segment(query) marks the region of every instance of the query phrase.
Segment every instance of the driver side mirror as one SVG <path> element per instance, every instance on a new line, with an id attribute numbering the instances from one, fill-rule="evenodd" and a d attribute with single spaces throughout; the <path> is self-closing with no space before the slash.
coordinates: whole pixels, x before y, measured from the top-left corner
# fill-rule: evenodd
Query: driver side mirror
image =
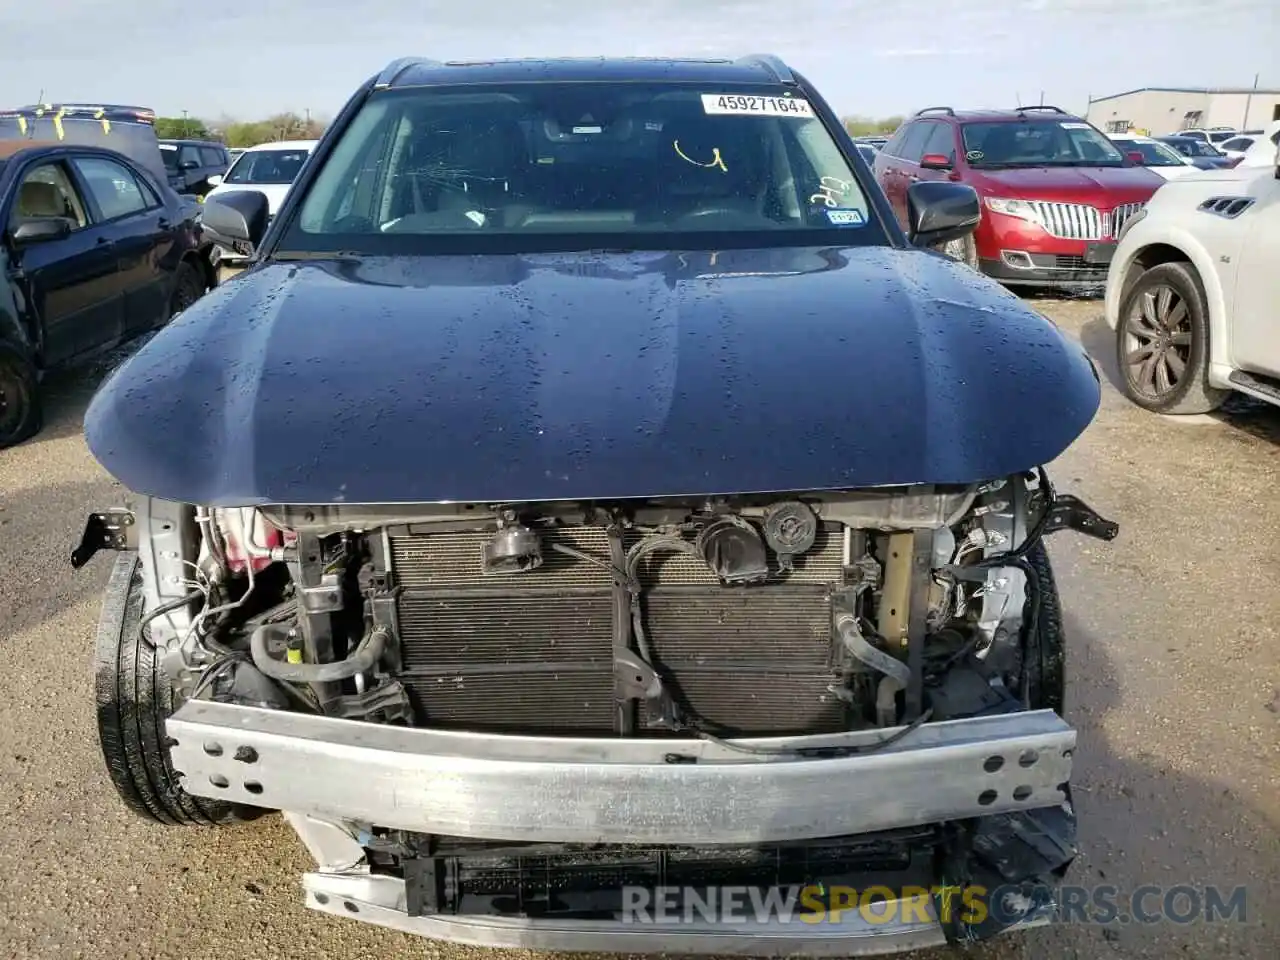
<path id="1" fill-rule="evenodd" d="M 192 170 L 198 168 L 199 164 L 197 161 L 191 160 L 184 160 L 179 162 L 179 169 L 183 171 Z"/>
<path id="2" fill-rule="evenodd" d="M 206 181 L 210 187 L 215 187 L 221 185 L 224 179 L 223 175 L 219 174 L 213 174 L 206 178 Z"/>
<path id="3" fill-rule="evenodd" d="M 921 181 L 911 185 L 907 192 L 908 222 L 908 237 L 914 245 L 928 247 L 958 239 L 972 233 L 978 225 L 981 217 L 981 207 L 977 191 L 965 184 L 947 181 Z"/>
<path id="4" fill-rule="evenodd" d="M 72 228 L 71 222 L 65 217 L 37 217 L 35 218 L 24 218 L 11 233 L 11 238 L 15 245 L 25 245 L 62 239 L 70 235 Z"/>
<path id="5" fill-rule="evenodd" d="M 261 241 L 266 232 L 269 220 L 269 205 L 267 196 L 259 190 L 236 190 L 207 197 L 203 207 L 202 220 L 204 229 L 214 235 L 215 242 L 228 246 L 236 253 L 250 256 Z"/>

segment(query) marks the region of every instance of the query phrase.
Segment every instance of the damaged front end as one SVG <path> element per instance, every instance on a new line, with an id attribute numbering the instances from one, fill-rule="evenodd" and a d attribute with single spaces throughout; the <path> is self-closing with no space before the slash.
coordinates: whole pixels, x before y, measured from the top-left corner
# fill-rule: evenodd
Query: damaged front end
<path id="1" fill-rule="evenodd" d="M 1064 650 L 1060 609 L 1043 535 L 1065 527 L 1108 540 L 1118 531 L 1034 470 L 980 484 L 592 503 L 332 505 L 204 509 L 146 497 L 135 511 L 97 515 L 72 561 L 81 566 L 101 546 L 137 551 L 135 586 L 176 707 L 165 723 L 172 788 L 201 801 L 284 811 L 319 863 L 304 883 L 310 907 L 439 938 L 496 946 L 687 953 L 877 953 L 984 937 L 1051 918 L 1054 886 L 1076 853 L 1069 785 L 1076 732 L 1062 719 Z M 679 898 L 714 888 L 805 889 L 807 909 L 871 886 L 930 891 L 925 906 L 854 910 L 824 923 L 689 917 Z M 671 888 L 678 923 L 630 922 L 636 892 Z M 960 910 L 947 897 L 957 889 L 988 898 L 986 910 Z"/>

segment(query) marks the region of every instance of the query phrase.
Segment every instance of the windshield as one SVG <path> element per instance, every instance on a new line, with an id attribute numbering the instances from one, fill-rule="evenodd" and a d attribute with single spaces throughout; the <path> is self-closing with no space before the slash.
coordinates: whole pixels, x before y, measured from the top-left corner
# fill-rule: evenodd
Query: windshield
<path id="1" fill-rule="evenodd" d="M 1185 162 L 1179 154 L 1168 146 L 1160 142 L 1136 140 L 1115 140 L 1116 145 L 1125 152 L 1133 152 L 1141 154 L 1143 165 L 1153 167 L 1186 166 Z"/>
<path id="2" fill-rule="evenodd" d="M 1039 166 L 1123 166 L 1126 161 L 1120 151 L 1101 133 L 1086 123 L 1075 121 L 1050 121 L 1036 120 L 967 123 L 962 128 L 967 163 L 976 168 Z"/>
<path id="3" fill-rule="evenodd" d="M 160 146 L 161 156 L 166 170 L 173 172 L 178 170 L 178 151 L 175 146 L 162 144 Z"/>
<path id="4" fill-rule="evenodd" d="M 224 177 L 226 183 L 262 184 L 291 184 L 296 177 L 308 156 L 308 151 L 301 149 L 265 149 L 243 153 Z"/>
<path id="5" fill-rule="evenodd" d="M 787 95 L 783 89 L 726 91 L 678 83 L 651 84 L 602 82 L 406 89 L 373 96 L 339 139 L 281 243 L 284 247 L 365 251 L 386 249 L 507 252 L 604 247 L 667 249 L 678 246 L 677 236 L 703 243 L 712 235 L 729 245 L 885 242 L 880 230 L 858 230 L 873 224 L 868 202 L 845 156 L 807 102 Z"/>

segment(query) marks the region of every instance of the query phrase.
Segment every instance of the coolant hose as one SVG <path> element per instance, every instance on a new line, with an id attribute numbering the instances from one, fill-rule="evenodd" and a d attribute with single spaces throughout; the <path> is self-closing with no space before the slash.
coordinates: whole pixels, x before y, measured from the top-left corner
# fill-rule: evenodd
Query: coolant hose
<path id="1" fill-rule="evenodd" d="M 906 664 L 868 642 L 859 628 L 857 618 L 847 612 L 837 616 L 835 627 L 838 635 L 847 650 L 862 663 L 884 675 L 877 687 L 877 721 L 881 727 L 891 726 L 896 720 L 896 693 L 909 685 L 910 671 Z"/>
<path id="2" fill-rule="evenodd" d="M 383 656 L 390 630 L 384 626 L 376 626 L 365 636 L 346 659 L 331 663 L 290 663 L 275 659 L 267 651 L 268 640 L 272 637 L 287 638 L 290 628 L 285 624 L 266 623 L 252 632 L 250 645 L 253 662 L 262 673 L 274 679 L 295 683 L 330 683 L 347 679 L 370 670 Z"/>

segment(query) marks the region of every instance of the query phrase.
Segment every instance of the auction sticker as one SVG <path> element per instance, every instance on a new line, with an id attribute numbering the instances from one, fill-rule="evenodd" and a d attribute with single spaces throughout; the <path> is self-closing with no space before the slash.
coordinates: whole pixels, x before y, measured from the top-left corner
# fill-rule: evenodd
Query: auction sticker
<path id="1" fill-rule="evenodd" d="M 829 209 L 825 211 L 828 219 L 833 225 L 861 225 L 865 223 L 865 217 L 861 210 L 857 209 Z"/>
<path id="2" fill-rule="evenodd" d="M 705 113 L 722 115 L 731 114 L 804 118 L 813 118 L 815 114 L 809 102 L 804 99 L 788 97 L 768 97 L 744 95 L 716 94 L 704 94 L 701 98 Z"/>

